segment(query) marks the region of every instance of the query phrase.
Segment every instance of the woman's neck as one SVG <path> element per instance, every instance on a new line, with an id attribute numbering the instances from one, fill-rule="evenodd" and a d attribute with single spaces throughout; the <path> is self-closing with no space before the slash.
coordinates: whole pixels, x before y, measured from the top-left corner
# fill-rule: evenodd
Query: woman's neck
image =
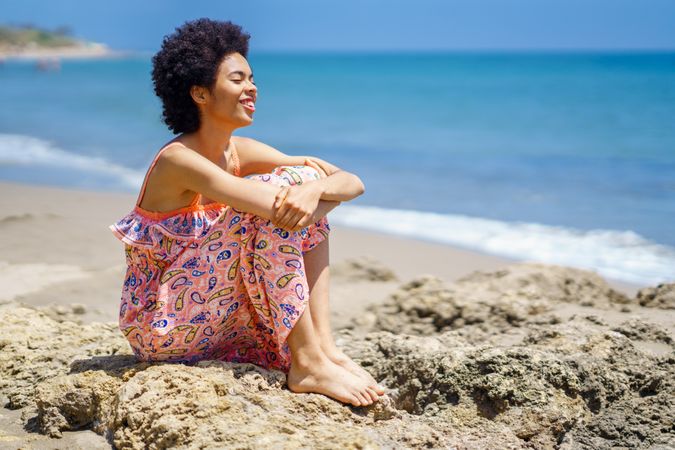
<path id="1" fill-rule="evenodd" d="M 223 152 L 226 152 L 230 147 L 230 141 L 234 128 L 226 128 L 221 125 L 217 126 L 211 123 L 203 122 L 198 131 L 188 135 L 184 135 L 182 139 L 186 145 L 199 153 L 203 156 L 215 163 L 219 162 L 223 156 Z"/>

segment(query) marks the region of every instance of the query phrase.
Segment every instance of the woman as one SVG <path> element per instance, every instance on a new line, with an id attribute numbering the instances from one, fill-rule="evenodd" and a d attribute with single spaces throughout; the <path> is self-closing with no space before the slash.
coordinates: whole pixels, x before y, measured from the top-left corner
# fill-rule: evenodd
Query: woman
<path id="1" fill-rule="evenodd" d="M 149 167 L 134 210 L 109 228 L 125 243 L 127 270 L 122 294 L 119 325 L 138 358 L 145 361 L 170 361 L 186 363 L 209 359 L 251 363 L 286 372 L 289 389 L 295 392 L 317 392 L 356 406 L 371 405 L 384 392 L 371 375 L 337 348 L 330 333 L 328 300 L 329 268 L 327 213 L 341 203 L 363 194 L 364 186 L 358 177 L 318 158 L 289 156 L 256 140 L 231 135 L 235 129 L 252 124 L 258 92 L 247 58 L 249 36 L 233 23 L 201 19 L 186 23 L 164 39 L 161 50 L 153 57 L 152 75 L 156 94 L 162 100 L 164 121 L 177 136 L 160 149 Z"/>

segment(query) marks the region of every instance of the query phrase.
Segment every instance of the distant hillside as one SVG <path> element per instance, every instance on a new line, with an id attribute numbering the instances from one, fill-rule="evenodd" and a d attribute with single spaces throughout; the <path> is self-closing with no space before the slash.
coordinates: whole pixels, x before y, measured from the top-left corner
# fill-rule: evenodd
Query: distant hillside
<path id="1" fill-rule="evenodd" d="M 17 26 L 7 25 L 0 25 L 0 57 L 38 58 L 45 57 L 77 57 L 104 56 L 111 53 L 106 45 L 73 38 L 71 29 L 67 27 L 60 27 L 53 30 L 48 30 L 30 25 Z"/>
<path id="2" fill-rule="evenodd" d="M 82 42 L 70 37 L 71 31 L 68 27 L 60 27 L 53 31 L 50 31 L 30 26 L 19 27 L 11 26 L 4 26 L 0 25 L 0 47 L 12 47 L 16 48 L 29 47 L 46 47 L 50 48 L 82 45 Z"/>

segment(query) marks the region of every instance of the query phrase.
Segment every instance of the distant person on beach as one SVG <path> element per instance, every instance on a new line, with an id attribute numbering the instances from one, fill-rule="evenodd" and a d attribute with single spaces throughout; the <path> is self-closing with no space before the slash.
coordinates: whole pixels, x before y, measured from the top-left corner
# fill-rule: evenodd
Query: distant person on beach
<path id="1" fill-rule="evenodd" d="M 231 22 L 200 19 L 183 24 L 163 40 L 162 48 L 153 58 L 152 76 L 155 92 L 162 101 L 164 121 L 177 136 L 158 151 L 146 173 L 134 210 L 109 228 L 125 245 L 127 266 L 120 307 L 119 325 L 139 360 L 164 361 L 188 364 L 207 359 L 249 363 L 286 372 L 289 389 L 295 392 L 317 392 L 356 406 L 370 405 L 385 393 L 369 373 L 339 350 L 333 340 L 329 322 L 329 226 L 326 214 L 340 204 L 365 192 L 360 178 L 316 157 L 290 156 L 254 139 L 232 135 L 233 131 L 252 124 L 258 92 L 247 58 L 249 34 Z"/>

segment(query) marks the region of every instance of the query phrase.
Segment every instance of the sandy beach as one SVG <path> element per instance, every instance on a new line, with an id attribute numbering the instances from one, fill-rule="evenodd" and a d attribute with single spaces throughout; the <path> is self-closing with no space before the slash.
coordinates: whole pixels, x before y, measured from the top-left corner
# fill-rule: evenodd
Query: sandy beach
<path id="1" fill-rule="evenodd" d="M 659 396 L 672 382 L 672 371 L 668 376 L 667 354 L 672 356 L 675 315 L 666 294 L 653 294 L 661 308 L 635 297 L 644 287 L 593 276 L 590 272 L 532 265 L 458 248 L 332 225 L 330 245 L 332 324 L 342 346 L 396 389 L 391 401 L 362 414 L 317 395 L 314 414 L 352 421 L 343 428 L 340 446 L 385 447 L 389 444 L 413 449 L 421 445 L 478 448 L 554 448 L 551 443 L 568 433 L 569 448 L 587 448 L 594 443 L 625 445 L 639 432 L 626 427 L 612 439 L 590 431 L 601 413 L 624 400 L 623 413 L 636 405 L 627 399 L 667 399 L 669 407 L 662 404 L 657 422 L 673 410 L 672 390 L 668 397 Z M 54 333 L 67 324 L 82 327 L 81 336 L 99 327 L 88 348 L 108 336 L 116 336 L 114 354 L 131 356 L 119 331 L 115 328 L 125 265 L 123 246 L 106 227 L 132 209 L 136 196 L 0 182 L 0 280 L 4 288 L 0 294 L 0 311 L 6 319 L 21 308 L 22 314 L 41 311 L 33 325 Z M 67 357 L 58 368 L 26 374 L 14 368 L 13 361 L 26 360 L 25 348 L 31 348 L 30 330 L 13 339 L 7 334 L 23 328 L 13 321 L 0 338 L 3 343 L 2 377 L 21 379 L 0 384 L 3 407 L 0 418 L 0 448 L 111 448 L 111 442 L 140 449 L 145 435 L 136 425 L 102 424 L 104 398 L 95 396 L 96 411 L 80 425 L 61 403 L 45 394 L 44 380 L 60 376 L 59 397 L 68 391 L 66 379 L 90 371 L 74 371 Z M 579 336 L 607 335 L 604 352 L 631 349 L 630 365 L 641 364 L 651 370 L 640 385 L 622 365 L 625 381 L 608 379 L 592 393 L 583 386 L 592 377 L 591 372 L 571 374 L 569 366 L 560 366 L 559 381 L 521 389 L 515 381 L 504 381 L 521 375 L 500 371 L 504 366 L 518 367 L 508 356 L 527 343 L 545 346 L 532 361 L 549 360 L 558 365 L 580 345 L 603 361 L 595 363 L 601 372 L 615 367 L 595 353 L 600 337 L 574 343 L 574 332 Z M 423 382 L 421 357 L 436 359 L 440 352 L 457 362 L 480 347 L 480 352 L 505 351 L 493 372 L 501 377 L 500 387 L 471 388 L 474 396 L 468 406 L 461 402 L 463 379 L 445 385 L 437 384 L 441 374 Z M 289 429 L 290 443 L 330 441 L 332 434 L 314 422 L 297 426 L 292 422 Z M 654 443 L 675 444 L 675 430 L 652 422 L 640 428 Z M 274 378 L 263 373 L 260 389 L 285 402 L 294 395 L 275 386 Z M 555 396 L 552 412 L 525 433 L 527 417 L 533 417 Z M 256 371 L 239 376 L 234 368 L 237 395 L 250 400 L 251 391 L 236 384 Z M 198 442 L 180 434 L 173 442 L 195 447 Z M 411 426 L 412 431 L 381 437 L 402 424 Z M 423 440 L 420 436 L 433 428 L 436 419 L 445 424 Z M 368 342 L 390 356 L 384 359 L 365 346 Z M 105 359 L 111 340 L 93 353 Z M 491 412 L 480 409 L 491 401 L 502 406 Z M 420 397 L 425 383 L 437 394 Z M 390 376 L 396 366 L 407 379 Z M 532 391 L 542 399 L 517 396 Z M 443 366 L 444 377 L 458 365 Z M 499 438 L 487 436 L 497 430 L 506 434 Z M 575 425 L 583 419 L 592 425 L 580 428 Z M 44 351 L 58 351 L 52 341 Z M 305 434 L 299 437 L 297 427 L 305 426 Z M 267 413 L 259 412 L 256 421 L 265 419 Z M 483 371 L 467 377 L 488 376 Z M 97 373 L 94 361 L 87 368 Z M 576 385 L 563 385 L 574 377 Z M 227 370 L 210 366 L 203 370 Z M 413 389 L 409 383 L 424 383 Z M 247 445 L 265 442 L 253 439 Z M 532 356 L 526 348 L 521 355 Z"/>

